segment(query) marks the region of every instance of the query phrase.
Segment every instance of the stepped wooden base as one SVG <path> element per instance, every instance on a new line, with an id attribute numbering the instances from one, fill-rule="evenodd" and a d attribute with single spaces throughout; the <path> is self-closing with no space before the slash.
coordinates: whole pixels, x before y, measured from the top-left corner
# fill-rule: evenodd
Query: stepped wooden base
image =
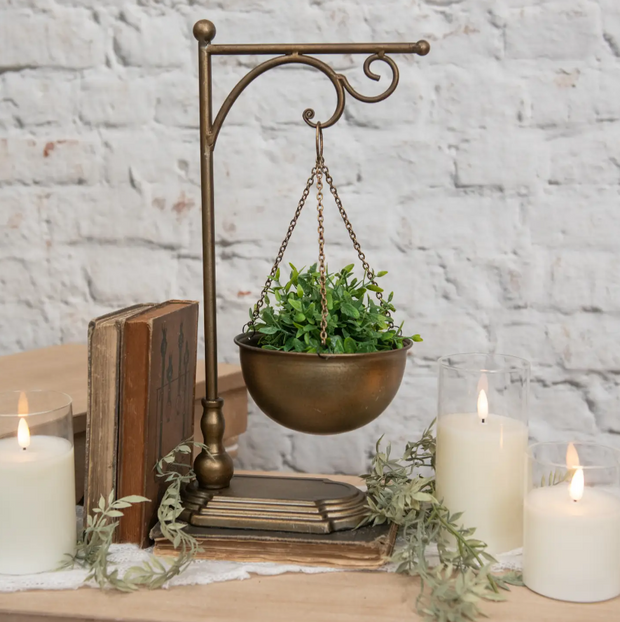
<path id="1" fill-rule="evenodd" d="M 180 518 L 197 527 L 218 527 L 315 534 L 324 534 L 356 528 L 367 513 L 364 493 L 350 484 L 323 479 L 314 479 L 258 475 L 234 475 L 229 488 L 219 491 L 209 491 L 198 488 L 195 482 L 183 491 L 184 511 Z"/>

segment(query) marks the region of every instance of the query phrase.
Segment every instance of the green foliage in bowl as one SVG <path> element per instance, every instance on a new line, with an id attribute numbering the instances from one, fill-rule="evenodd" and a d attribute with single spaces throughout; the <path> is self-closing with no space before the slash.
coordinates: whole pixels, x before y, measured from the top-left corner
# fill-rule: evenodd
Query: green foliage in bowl
<path id="1" fill-rule="evenodd" d="M 398 327 L 390 325 L 388 311 L 395 311 L 392 293 L 379 305 L 371 297 L 372 292 L 384 292 L 381 288 L 365 279 L 359 280 L 353 276 L 353 264 L 347 266 L 339 272 L 326 275 L 326 295 L 328 311 L 326 347 L 321 344 L 321 326 L 322 312 L 320 275 L 316 263 L 306 270 L 299 270 L 289 263 L 291 269 L 290 278 L 283 286 L 280 282 L 279 268 L 265 298 L 265 307 L 261 312 L 254 328 L 260 335 L 259 347 L 272 350 L 313 353 L 320 352 L 340 354 L 366 353 L 403 348 L 403 340 L 423 341 L 419 335 L 403 335 L 402 324 Z M 384 276 L 387 272 L 377 272 L 375 278 Z M 253 330 L 250 322 L 248 333 Z M 251 320 L 253 309 L 249 309 Z"/>

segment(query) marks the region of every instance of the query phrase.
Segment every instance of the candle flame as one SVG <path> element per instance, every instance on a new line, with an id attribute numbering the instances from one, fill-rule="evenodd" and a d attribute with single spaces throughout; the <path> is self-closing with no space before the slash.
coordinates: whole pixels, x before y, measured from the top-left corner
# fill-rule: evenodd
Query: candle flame
<path id="1" fill-rule="evenodd" d="M 580 500 L 582 498 L 584 491 L 584 477 L 583 468 L 578 467 L 575 472 L 571 481 L 569 488 L 569 492 L 570 496 L 575 502 Z"/>
<path id="2" fill-rule="evenodd" d="M 477 402 L 477 406 L 478 416 L 483 424 L 488 416 L 489 407 L 487 395 L 484 389 L 481 389 L 478 398 Z"/>
<path id="3" fill-rule="evenodd" d="M 571 442 L 568 446 L 566 454 L 566 460 L 567 468 L 570 470 L 574 469 L 580 466 L 580 463 L 578 453 L 574 444 Z"/>
<path id="4" fill-rule="evenodd" d="M 19 445 L 22 449 L 26 449 L 30 444 L 30 433 L 28 425 L 25 418 L 23 416 L 19 421 L 17 436 Z"/>
<path id="5" fill-rule="evenodd" d="M 21 392 L 18 401 L 18 405 L 17 410 L 19 416 L 27 415 L 29 410 L 29 406 L 27 397 L 25 392 Z"/>

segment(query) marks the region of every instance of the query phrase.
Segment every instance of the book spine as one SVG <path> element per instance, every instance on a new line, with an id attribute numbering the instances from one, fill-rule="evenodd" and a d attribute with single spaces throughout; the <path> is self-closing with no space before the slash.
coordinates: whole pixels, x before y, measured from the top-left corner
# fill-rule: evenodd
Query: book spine
<path id="1" fill-rule="evenodd" d="M 118 458 L 117 462 L 118 474 L 118 498 L 130 495 L 143 495 L 145 475 L 146 429 L 148 408 L 151 354 L 151 322 L 127 321 L 124 327 L 121 363 L 121 395 L 120 404 Z M 126 509 L 119 525 L 119 541 L 139 544 L 143 543 L 144 504 L 140 503 Z"/>
<path id="2" fill-rule="evenodd" d="M 92 415 L 92 397 L 93 393 L 92 380 L 92 356 L 93 336 L 95 328 L 95 321 L 90 321 L 88 328 L 88 342 L 87 383 L 87 407 L 86 418 L 85 441 L 85 476 L 84 489 L 85 491 L 83 520 L 85 529 L 87 516 L 92 513 L 93 507 L 91 493 L 92 488 L 91 481 L 91 462 L 90 457 L 91 443 L 92 423 L 91 419 Z"/>

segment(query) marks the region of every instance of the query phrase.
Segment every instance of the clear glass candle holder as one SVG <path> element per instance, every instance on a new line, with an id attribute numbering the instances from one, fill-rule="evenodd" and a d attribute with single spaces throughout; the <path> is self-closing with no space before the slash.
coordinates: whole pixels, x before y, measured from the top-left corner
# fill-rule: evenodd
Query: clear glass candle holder
<path id="1" fill-rule="evenodd" d="M 76 539 L 75 488 L 72 401 L 68 395 L 52 391 L 0 392 L 0 574 L 28 574 L 55 570 L 75 551 Z"/>
<path id="2" fill-rule="evenodd" d="M 464 527 L 476 528 L 475 537 L 485 542 L 491 555 L 521 548 L 523 532 L 523 505 L 528 437 L 527 425 L 530 370 L 529 361 L 508 355 L 471 353 L 445 356 L 439 360 L 439 382 L 436 467 L 436 490 L 439 497 L 452 513 L 463 512 L 460 521 Z"/>
<path id="3" fill-rule="evenodd" d="M 542 595 L 561 600 L 577 602 L 594 602 L 614 598 L 620 594 L 620 453 L 615 449 L 594 443 L 579 442 L 571 443 L 536 443 L 528 449 L 528 479 L 531 485 L 525 497 L 524 514 L 523 576 L 526 587 Z"/>

